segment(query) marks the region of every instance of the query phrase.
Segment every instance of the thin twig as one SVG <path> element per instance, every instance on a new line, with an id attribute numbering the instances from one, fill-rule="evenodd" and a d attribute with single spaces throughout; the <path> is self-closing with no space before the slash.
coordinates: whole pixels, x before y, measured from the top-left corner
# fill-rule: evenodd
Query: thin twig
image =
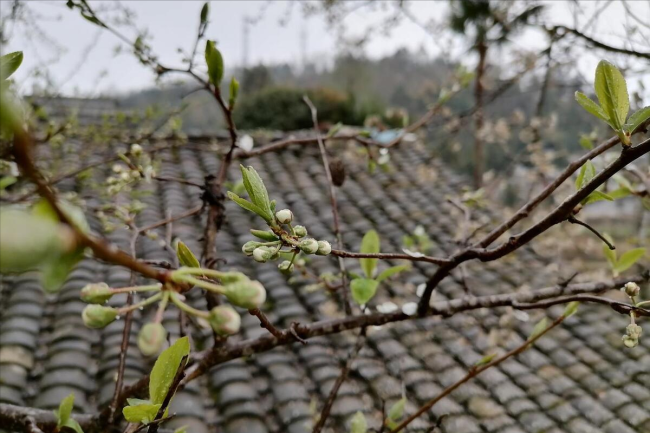
<path id="1" fill-rule="evenodd" d="M 388 433 L 396 433 L 402 430 L 413 421 L 430 409 L 438 402 L 447 396 L 462 385 L 486 370 L 500 364 L 504 361 L 525 351 L 531 345 L 545 335 L 554 328 L 564 321 L 565 316 L 563 315 L 554 320 L 555 321 L 538 334 L 527 340 L 523 344 L 488 363 L 484 365 L 472 367 L 466 375 L 458 381 L 446 388 L 438 395 L 421 407 L 413 414 L 405 419 Z"/>
<path id="2" fill-rule="evenodd" d="M 568 216 L 570 217 L 566 220 L 570 223 L 580 225 L 586 228 L 598 237 L 602 241 L 603 241 L 611 251 L 616 249 L 614 245 L 594 228 L 588 224 L 578 219 L 573 216 Z"/>
<path id="3" fill-rule="evenodd" d="M 340 224 L 336 192 L 333 182 L 326 149 L 324 141 L 319 134 L 318 139 L 318 144 L 323 163 L 327 181 L 333 218 L 334 232 L 337 242 L 337 246 L 339 250 L 343 250 L 343 242 L 340 228 Z M 343 300 L 344 310 L 347 315 L 351 315 L 352 311 L 347 288 L 347 274 L 344 259 L 339 256 L 338 261 L 341 274 L 342 296 Z M 310 109 L 314 126 L 314 130 L 318 133 L 318 122 L 317 109 L 306 94 L 303 99 Z"/>
<path id="4" fill-rule="evenodd" d="M 340 388 L 348 376 L 355 359 L 362 348 L 365 341 L 366 329 L 364 326 L 361 330 L 354 347 L 347 357 L 347 359 L 328 396 L 322 409 L 317 423 L 314 428 L 312 433 L 320 433 L 329 417 L 330 412 Z"/>
<path id="5" fill-rule="evenodd" d="M 258 308 L 248 310 L 250 315 L 256 316 L 259 319 L 261 327 L 266 329 L 275 337 L 281 337 L 281 331 L 277 329 L 263 312 Z"/>

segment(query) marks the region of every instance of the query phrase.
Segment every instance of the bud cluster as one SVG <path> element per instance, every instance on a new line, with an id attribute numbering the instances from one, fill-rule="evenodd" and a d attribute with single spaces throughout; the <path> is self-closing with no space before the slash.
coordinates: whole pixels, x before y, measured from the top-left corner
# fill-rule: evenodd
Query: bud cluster
<path id="1" fill-rule="evenodd" d="M 306 228 L 301 225 L 291 226 L 294 216 L 291 210 L 283 209 L 275 212 L 274 220 L 268 225 L 273 231 L 251 230 L 251 233 L 263 241 L 248 241 L 242 247 L 242 252 L 256 261 L 262 263 L 280 258 L 284 254 L 293 254 L 290 261 L 285 259 L 278 265 L 278 269 L 285 274 L 291 274 L 294 270 L 294 260 L 296 255 L 301 252 L 309 255 L 313 254 L 324 256 L 329 255 L 332 250 L 330 243 L 326 241 L 307 237 L 308 233 Z M 288 230 L 285 230 L 284 225 L 288 225 Z M 289 248 L 283 250 L 283 246 Z"/>
<path id="2" fill-rule="evenodd" d="M 131 146 L 128 155 L 120 154 L 120 159 L 126 164 L 117 163 L 112 166 L 113 175 L 106 178 L 106 191 L 109 196 L 113 196 L 124 191 L 130 191 L 133 184 L 142 179 L 149 183 L 156 173 L 154 165 L 149 155 L 143 152 L 142 146 L 136 143 Z"/>
<path id="3" fill-rule="evenodd" d="M 640 336 L 641 336 L 642 330 L 641 326 L 634 324 L 636 323 L 632 323 L 626 327 L 626 334 L 622 338 L 624 345 L 629 348 L 633 348 L 638 345 Z"/>
<path id="4" fill-rule="evenodd" d="M 639 343 L 639 339 L 642 333 L 642 328 L 635 323 L 635 313 L 633 310 L 630 314 L 631 318 L 631 323 L 626 328 L 626 334 L 622 338 L 624 345 L 628 348 L 635 348 Z M 641 288 L 634 282 L 628 282 L 621 290 L 629 297 L 634 305 L 638 307 L 649 302 L 637 302 L 636 298 L 640 295 Z"/>

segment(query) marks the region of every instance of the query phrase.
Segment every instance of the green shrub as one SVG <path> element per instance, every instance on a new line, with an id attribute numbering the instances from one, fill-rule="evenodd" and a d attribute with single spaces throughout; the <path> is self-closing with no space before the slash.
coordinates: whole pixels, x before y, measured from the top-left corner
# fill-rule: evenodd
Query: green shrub
<path id="1" fill-rule="evenodd" d="M 259 128 L 279 130 L 288 130 L 307 129 L 313 127 L 310 110 L 302 99 L 306 93 L 318 109 L 319 123 L 330 123 L 359 124 L 358 117 L 355 113 L 353 100 L 344 94 L 336 90 L 326 88 L 310 89 L 303 89 L 284 87 L 269 87 L 243 99 L 240 105 L 235 109 L 235 122 L 240 129 L 250 129 Z"/>

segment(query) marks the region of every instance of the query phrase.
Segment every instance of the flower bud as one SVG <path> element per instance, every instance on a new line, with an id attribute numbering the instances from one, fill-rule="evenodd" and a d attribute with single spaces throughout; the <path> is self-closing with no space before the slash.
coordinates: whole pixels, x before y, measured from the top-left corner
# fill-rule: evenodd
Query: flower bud
<path id="1" fill-rule="evenodd" d="M 252 255 L 253 255 L 254 260 L 258 262 L 263 263 L 267 261 L 271 258 L 272 254 L 269 250 L 263 247 L 257 247 L 259 248 L 255 248 Z"/>
<path id="2" fill-rule="evenodd" d="M 642 330 L 641 326 L 635 324 L 631 324 L 626 327 L 626 334 L 632 338 L 638 339 L 641 336 Z"/>
<path id="3" fill-rule="evenodd" d="M 220 335 L 231 335 L 235 334 L 239 331 L 241 323 L 241 319 L 239 315 L 232 307 L 226 305 L 222 305 L 213 308 L 210 312 L 208 322 L 209 320 L 210 325 L 215 332 Z"/>
<path id="4" fill-rule="evenodd" d="M 240 272 L 235 271 L 232 271 L 228 272 L 223 272 L 219 278 L 222 284 L 230 284 L 236 282 L 250 280 L 247 276 Z"/>
<path id="5" fill-rule="evenodd" d="M 294 234 L 299 238 L 301 238 L 307 236 L 307 230 L 304 226 L 298 225 L 294 227 Z"/>
<path id="6" fill-rule="evenodd" d="M 140 145 L 136 143 L 137 144 L 133 144 L 130 149 L 130 153 L 134 156 L 138 157 L 139 156 L 142 154 L 143 149 Z"/>
<path id="7" fill-rule="evenodd" d="M 278 265 L 278 269 L 284 274 L 289 274 L 293 273 L 294 269 L 294 264 L 287 260 L 284 261 Z"/>
<path id="8" fill-rule="evenodd" d="M 112 171 L 115 173 L 121 173 L 123 170 L 124 168 L 125 167 L 120 164 L 114 164 L 112 167 Z"/>
<path id="9" fill-rule="evenodd" d="M 628 348 L 633 348 L 637 346 L 638 344 L 638 338 L 634 338 L 627 335 L 624 335 L 622 338 L 624 345 Z"/>
<path id="10" fill-rule="evenodd" d="M 81 291 L 80 298 L 85 302 L 92 304 L 103 304 L 114 295 L 111 290 L 107 284 L 102 282 L 103 283 L 95 283 L 89 284 L 83 287 Z"/>
<path id="11" fill-rule="evenodd" d="M 231 304 L 244 308 L 249 309 L 258 308 L 266 299 L 266 292 L 263 286 L 260 282 L 252 280 L 247 280 L 224 285 L 226 291 L 225 295 Z"/>
<path id="12" fill-rule="evenodd" d="M 634 297 L 639 296 L 640 292 L 640 288 L 636 283 L 632 282 L 628 282 L 624 287 L 624 290 L 626 294 L 630 297 Z"/>
<path id="13" fill-rule="evenodd" d="M 275 215 L 277 220 L 282 224 L 288 224 L 292 222 L 293 218 L 293 213 L 288 209 L 282 209 L 284 210 L 277 211 Z"/>
<path id="14" fill-rule="evenodd" d="M 242 248 L 242 252 L 247 256 L 252 256 L 255 249 L 258 247 L 259 243 L 254 241 L 249 241 L 244 244 Z"/>
<path id="15" fill-rule="evenodd" d="M 318 241 L 318 249 L 316 253 L 318 255 L 325 256 L 330 254 L 332 249 L 330 243 L 327 241 Z"/>
<path id="16" fill-rule="evenodd" d="M 167 330 L 159 323 L 146 323 L 141 329 L 138 335 L 138 339 L 137 341 L 139 349 L 144 356 L 150 356 L 157 355 L 161 350 L 167 337 Z"/>
<path id="17" fill-rule="evenodd" d="M 92 304 L 85 307 L 82 313 L 82 318 L 85 325 L 91 328 L 102 328 L 113 322 L 116 319 L 118 312 L 115 308 L 102 306 L 94 304 Z"/>
<path id="18" fill-rule="evenodd" d="M 319 244 L 318 243 L 315 239 L 311 238 L 303 240 L 300 244 L 300 248 L 304 253 L 309 254 L 313 254 L 317 252 L 319 248 Z"/>

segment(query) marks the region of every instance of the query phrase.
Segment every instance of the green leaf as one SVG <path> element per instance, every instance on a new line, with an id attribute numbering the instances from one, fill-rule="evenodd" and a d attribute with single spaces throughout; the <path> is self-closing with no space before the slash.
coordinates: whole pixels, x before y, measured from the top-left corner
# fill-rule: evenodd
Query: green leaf
<path id="1" fill-rule="evenodd" d="M 596 70 L 595 83 L 595 91 L 601 106 L 613 127 L 617 130 L 621 130 L 626 121 L 629 108 L 629 98 L 626 83 L 624 78 L 620 71 L 612 64 L 604 60 L 599 62 Z"/>
<path id="2" fill-rule="evenodd" d="M 632 114 L 625 125 L 625 130 L 630 134 L 634 133 L 637 128 L 643 123 L 650 118 L 650 106 L 642 108 Z"/>
<path id="3" fill-rule="evenodd" d="M 567 318 L 573 315 L 577 312 L 579 306 L 579 302 L 575 301 L 571 302 L 567 305 L 563 314 L 564 317 Z"/>
<path id="4" fill-rule="evenodd" d="M 585 184 L 592 180 L 596 173 L 595 167 L 589 159 L 581 168 L 575 184 L 576 190 L 580 190 Z"/>
<path id="5" fill-rule="evenodd" d="M 209 81 L 217 87 L 220 85 L 223 78 L 224 72 L 224 65 L 223 58 L 220 52 L 216 47 L 214 41 L 208 40 L 206 42 L 205 57 L 208 70 Z"/>
<path id="6" fill-rule="evenodd" d="M 161 404 L 164 400 L 173 381 L 182 359 L 189 354 L 190 346 L 188 337 L 182 337 L 171 346 L 162 352 L 155 363 L 151 372 L 149 388 L 151 402 L 155 405 Z"/>
<path id="7" fill-rule="evenodd" d="M 181 265 L 186 267 L 197 268 L 201 268 L 200 263 L 196 257 L 192 252 L 182 241 L 178 241 L 176 250 L 177 256 Z"/>
<path id="8" fill-rule="evenodd" d="M 78 250 L 70 253 L 63 254 L 58 256 L 54 255 L 52 259 L 44 263 L 42 267 L 41 281 L 44 290 L 48 293 L 57 293 L 67 279 L 68 276 L 74 268 L 83 258 L 83 250 Z"/>
<path id="9" fill-rule="evenodd" d="M 252 202 L 269 215 L 270 219 L 274 219 L 271 211 L 271 206 L 267 190 L 261 178 L 254 168 L 250 166 L 246 167 L 239 165 L 242 173 L 244 185 Z"/>
<path id="10" fill-rule="evenodd" d="M 496 353 L 493 353 L 485 356 L 474 364 L 474 367 L 480 367 L 488 364 L 496 357 Z"/>
<path id="11" fill-rule="evenodd" d="M 18 179 L 16 177 L 10 176 L 6 176 L 1 178 L 0 179 L 0 191 L 4 190 L 8 187 L 16 183 Z"/>
<path id="12" fill-rule="evenodd" d="M 610 123 L 609 119 L 607 115 L 599 105 L 584 94 L 580 92 L 576 92 L 575 97 L 576 101 L 588 112 L 598 118 L 608 123 Z M 580 144 L 584 146 L 581 139 Z M 589 144 L 591 144 L 591 140 L 588 140 Z"/>
<path id="13" fill-rule="evenodd" d="M 548 326 L 548 321 L 547 317 L 545 317 L 539 321 L 535 326 L 532 331 L 528 339 L 528 340 L 532 340 L 533 339 L 542 333 Z"/>
<path id="14" fill-rule="evenodd" d="M 615 200 L 609 195 L 600 191 L 593 191 L 587 198 L 582 201 L 582 204 L 585 205 L 592 203 L 593 203 L 604 200 L 611 201 Z"/>
<path id="15" fill-rule="evenodd" d="M 229 191 L 227 195 L 230 199 L 236 202 L 241 207 L 258 215 L 264 219 L 268 222 L 272 222 L 272 218 L 269 218 L 268 214 L 254 204 L 248 201 Z"/>
<path id="16" fill-rule="evenodd" d="M 388 412 L 388 419 L 394 422 L 398 421 L 403 417 L 406 401 L 406 397 L 404 396 L 392 405 Z"/>
<path id="17" fill-rule="evenodd" d="M 646 248 L 637 248 L 628 251 L 621 255 L 620 259 L 617 262 L 614 269 L 619 273 L 623 272 L 628 269 L 644 256 L 646 252 Z"/>
<path id="18" fill-rule="evenodd" d="M 182 426 L 176 429 L 175 429 L 173 433 L 188 433 L 187 426 Z"/>
<path id="19" fill-rule="evenodd" d="M 366 254 L 374 254 L 380 252 L 380 241 L 379 236 L 375 230 L 369 230 L 364 236 L 361 243 L 360 252 Z M 372 258 L 360 258 L 360 264 L 364 272 L 368 278 L 372 278 L 375 270 L 378 259 Z"/>
<path id="20" fill-rule="evenodd" d="M 363 278 L 352 280 L 350 284 L 353 299 L 360 305 L 367 304 L 374 296 L 376 292 L 377 288 L 379 284 L 377 280 Z"/>
<path id="21" fill-rule="evenodd" d="M 71 429 L 77 433 L 84 433 L 83 430 L 80 425 L 77 421 L 71 418 L 70 418 L 61 426 L 66 428 Z"/>
<path id="22" fill-rule="evenodd" d="M 74 401 L 75 397 L 73 392 L 71 394 L 64 398 L 61 402 L 58 409 L 57 415 L 58 421 L 58 425 L 61 426 L 65 424 L 69 419 L 73 409 L 74 405 Z"/>
<path id="23" fill-rule="evenodd" d="M 272 231 L 262 230 L 250 229 L 251 234 L 260 239 L 271 242 L 279 240 L 279 239 Z"/>
<path id="24" fill-rule="evenodd" d="M 139 423 L 148 424 L 154 420 L 162 404 L 152 404 L 148 402 L 146 403 L 141 403 L 136 405 L 132 405 L 124 407 L 122 412 L 126 420 L 132 423 Z"/>
<path id="25" fill-rule="evenodd" d="M 615 200 L 629 196 L 632 192 L 630 189 L 622 187 L 610 192 L 608 195 L 614 200 Z"/>
<path id="26" fill-rule="evenodd" d="M 579 140 L 579 144 L 585 149 L 590 150 L 594 148 L 593 143 L 591 139 L 588 136 L 582 135 Z"/>
<path id="27" fill-rule="evenodd" d="M 239 90 L 239 85 L 240 87 L 238 80 L 235 79 L 235 77 L 232 77 L 229 88 L 229 108 L 232 110 L 236 102 Z"/>
<path id="28" fill-rule="evenodd" d="M 204 24 L 208 21 L 207 20 L 209 12 L 209 4 L 207 1 L 203 6 L 200 13 L 200 21 L 203 25 Z"/>
<path id="29" fill-rule="evenodd" d="M 350 433 L 367 433 L 367 422 L 364 415 L 361 411 L 357 411 L 353 417 L 350 426 Z"/>
<path id="30" fill-rule="evenodd" d="M 387 269 L 386 269 L 380 273 L 376 279 L 377 282 L 381 282 L 388 278 L 401 272 L 409 269 L 411 267 L 408 265 L 397 265 L 399 266 L 394 266 Z"/>
<path id="31" fill-rule="evenodd" d="M 0 80 L 6 80 L 18 69 L 21 64 L 23 60 L 23 51 L 17 51 L 15 52 L 9 53 L 0 57 Z"/>

